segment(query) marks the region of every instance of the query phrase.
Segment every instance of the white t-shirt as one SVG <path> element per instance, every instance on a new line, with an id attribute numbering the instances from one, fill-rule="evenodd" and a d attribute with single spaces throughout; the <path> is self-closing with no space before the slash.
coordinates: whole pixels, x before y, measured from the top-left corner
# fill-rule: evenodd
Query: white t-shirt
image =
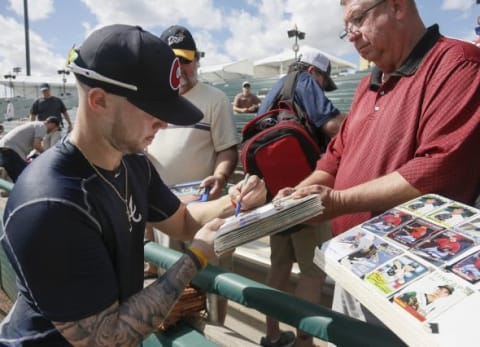
<path id="1" fill-rule="evenodd" d="M 233 117 L 232 105 L 225 94 L 217 88 L 198 82 L 193 88 L 182 95 L 202 111 L 204 115 L 203 120 L 192 126 L 178 126 L 169 124 L 167 128 L 159 130 L 151 144 L 146 150 L 153 164 L 166 184 L 170 185 L 202 179 L 212 174 L 215 168 L 216 153 L 238 144 L 235 123 Z"/>

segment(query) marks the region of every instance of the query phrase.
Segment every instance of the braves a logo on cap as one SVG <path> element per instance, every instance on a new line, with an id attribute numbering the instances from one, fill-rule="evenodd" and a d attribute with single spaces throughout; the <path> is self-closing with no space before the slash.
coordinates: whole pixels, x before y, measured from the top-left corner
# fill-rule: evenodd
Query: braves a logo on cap
<path id="1" fill-rule="evenodd" d="M 178 58 L 175 58 L 172 63 L 170 74 L 170 84 L 172 89 L 174 90 L 178 90 L 180 86 L 181 71 L 180 67 L 180 63 Z"/>

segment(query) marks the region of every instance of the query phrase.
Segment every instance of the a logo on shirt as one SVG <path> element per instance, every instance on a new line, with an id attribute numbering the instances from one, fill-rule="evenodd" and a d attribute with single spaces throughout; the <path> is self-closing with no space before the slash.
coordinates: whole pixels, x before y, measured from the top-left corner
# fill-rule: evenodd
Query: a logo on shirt
<path id="1" fill-rule="evenodd" d="M 131 221 L 137 223 L 141 221 L 142 220 L 142 216 L 140 212 L 137 213 L 137 208 L 133 201 L 133 199 L 131 195 L 128 202 L 128 205 L 129 217 Z"/>

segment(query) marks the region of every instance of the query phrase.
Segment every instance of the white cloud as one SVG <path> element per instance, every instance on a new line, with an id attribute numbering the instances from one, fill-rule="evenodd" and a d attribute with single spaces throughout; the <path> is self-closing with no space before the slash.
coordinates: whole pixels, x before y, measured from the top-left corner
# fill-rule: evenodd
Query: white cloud
<path id="1" fill-rule="evenodd" d="M 229 57 L 257 59 L 291 50 L 294 55 L 292 47 L 294 43 L 293 38 L 288 38 L 287 31 L 297 25 L 299 30 L 306 33 L 305 40 L 298 42 L 300 46 L 305 45 L 313 46 L 333 54 L 340 54 L 353 51 L 351 45 L 339 40 L 338 34 L 342 26 L 341 18 L 341 9 L 337 0 L 325 0 L 316 2 L 292 0 L 265 0 L 256 2 L 248 2 L 256 8 L 253 12 L 242 9 L 236 9 L 227 14 L 225 19 L 230 35 L 225 41 L 223 48 Z"/>
<path id="2" fill-rule="evenodd" d="M 441 8 L 447 10 L 458 10 L 465 11 L 470 9 L 475 2 L 475 0 L 443 0 Z"/>
<path id="3" fill-rule="evenodd" d="M 200 0 L 196 1 L 182 0 L 167 2 L 160 2 L 156 0 L 130 1 L 132 0 L 82 0 L 96 18 L 99 25 L 118 23 L 137 25 L 147 28 L 159 28 L 162 30 L 171 25 L 183 22 L 194 28 L 199 27 L 204 28 L 209 30 L 222 28 L 222 14 L 220 10 L 215 7 L 212 0 Z"/>
<path id="4" fill-rule="evenodd" d="M 18 21 L 12 17 L 7 17 L 0 15 L 0 31 L 9 35 L 2 35 L 2 39 L 0 42 L 0 74 L 4 74 L 12 71 L 14 67 L 21 67 L 21 74 L 26 74 L 26 72 L 25 32 L 23 20 L 24 16 L 23 0 L 9 0 L 8 9 L 14 12 L 18 17 Z M 39 75 L 51 75 L 52 71 L 56 71 L 58 67 L 63 65 L 64 58 L 61 55 L 54 53 L 53 47 L 49 46 L 43 38 L 30 29 L 29 32 L 30 56 L 30 66 L 32 71 Z M 29 21 L 46 20 L 54 11 L 53 0 L 37 0 L 28 2 L 28 13 Z"/>
<path id="5" fill-rule="evenodd" d="M 53 0 L 36 0 L 28 2 L 28 14 L 29 20 L 36 21 L 34 20 L 39 20 L 48 18 L 50 14 L 54 11 Z M 9 5 L 10 9 L 14 11 L 19 16 L 23 17 L 24 13 L 24 0 L 9 0 Z"/>
<path id="6" fill-rule="evenodd" d="M 199 49 L 206 52 L 206 58 L 201 62 L 203 66 L 213 65 L 241 59 L 257 59 L 291 49 L 293 41 L 287 37 L 286 31 L 296 22 L 301 30 L 307 32 L 306 40 L 300 43 L 314 46 L 334 54 L 352 51 L 350 46 L 337 39 L 341 26 L 341 10 L 337 0 L 308 1 L 304 0 L 290 0 L 234 1 L 228 2 L 228 8 L 219 6 L 212 0 L 179 0 L 159 3 L 155 0 L 134 1 L 128 0 L 82 0 L 98 21 L 89 27 L 96 27 L 114 23 L 122 23 L 139 25 L 159 35 L 167 27 L 174 24 L 183 24 L 191 30 Z"/>
<path id="7" fill-rule="evenodd" d="M 23 22 L 19 23 L 12 18 L 7 18 L 0 15 L 0 31 L 8 33 L 8 35 L 4 35 L 0 41 L 0 74 L 4 74 L 12 71 L 14 67 L 22 67 L 21 74 L 26 74 L 26 57 L 24 41 L 25 41 Z M 58 54 L 54 53 L 53 49 L 39 35 L 34 32 L 30 31 L 29 35 L 30 47 L 30 62 L 31 70 L 36 72 L 39 75 L 51 75 L 53 70 L 56 73 L 57 68 L 64 65 L 64 57 Z"/>
<path id="8" fill-rule="evenodd" d="M 19 45 L 18 42 L 24 42 L 24 33 L 23 26 L 19 25 L 13 18 L 7 18 L 0 15 L 0 30 L 5 33 L 9 33 L 9 35 L 3 35 L 0 41 L 0 74 L 2 75 L 6 73 L 12 72 L 13 67 L 24 66 L 23 62 L 25 61 L 25 51 L 23 45 Z"/>

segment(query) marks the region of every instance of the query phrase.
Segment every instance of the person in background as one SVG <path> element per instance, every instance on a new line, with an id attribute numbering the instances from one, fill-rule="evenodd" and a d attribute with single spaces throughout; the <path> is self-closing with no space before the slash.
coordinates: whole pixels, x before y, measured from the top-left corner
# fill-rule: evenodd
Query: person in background
<path id="1" fill-rule="evenodd" d="M 362 57 L 376 65 L 370 75 L 360 81 L 349 112 L 338 134 L 330 143 L 326 152 L 317 163 L 316 170 L 296 187 L 283 189 L 276 197 L 292 194 L 299 196 L 314 193 L 321 194 L 325 211 L 310 222 L 315 223 L 332 219 L 333 234 L 338 235 L 394 206 L 428 193 L 436 193 L 466 204 L 473 204 L 480 191 L 480 161 L 475 159 L 480 143 L 480 49 L 470 43 L 446 37 L 440 34 L 438 24 L 426 28 L 419 14 L 414 0 L 342 0 L 345 30 L 341 36 L 351 42 Z M 372 323 L 381 323 L 365 308 L 338 285 L 335 289 L 333 306 L 335 310 Z"/>
<path id="2" fill-rule="evenodd" d="M 36 120 L 43 121 L 50 116 L 58 118 L 60 124 L 63 128 L 63 122 L 62 115 L 68 125 L 67 131 L 70 132 L 72 129 L 72 123 L 70 117 L 66 108 L 62 100 L 55 96 L 51 95 L 49 83 L 43 83 L 39 86 L 43 96 L 35 101 L 32 105 L 30 112 L 30 118 L 32 121 Z"/>
<path id="3" fill-rule="evenodd" d="M 188 126 L 178 126 L 171 124 L 157 134 L 146 150 L 154 166 L 166 184 L 171 185 L 193 181 L 202 180 L 201 187 L 210 187 L 210 198 L 216 198 L 223 194 L 226 185 L 236 166 L 238 158 L 237 146 L 238 142 L 236 128 L 232 113 L 231 105 L 226 95 L 220 90 L 199 81 L 197 72 L 203 52 L 198 51 L 193 36 L 187 28 L 177 25 L 168 27 L 159 37 L 172 48 L 180 63 L 180 94 L 201 110 L 203 117 L 199 122 Z M 226 300 L 218 297 L 218 321 L 223 322 L 226 315 Z M 233 267 L 231 255 L 225 255 L 220 260 L 220 265 L 228 269 Z M 170 247 L 177 250 L 184 250 L 184 244 L 175 240 L 170 240 Z M 156 270 L 153 264 L 149 264 L 146 269 L 148 273 L 156 274 Z M 153 239 L 153 231 L 147 230 L 146 238 Z"/>
<path id="4" fill-rule="evenodd" d="M 0 140 L 0 164 L 6 171 L 13 182 L 16 182 L 19 176 L 28 164 L 27 160 L 30 153 L 34 150 L 39 153 L 43 152 L 42 140 L 46 134 L 47 130 L 46 122 L 37 121 L 23 123 L 11 130 L 4 136 Z"/>
<path id="5" fill-rule="evenodd" d="M 15 112 L 13 103 L 11 100 L 7 100 L 6 110 L 5 115 L 5 120 L 7 120 L 7 121 L 15 119 Z"/>
<path id="6" fill-rule="evenodd" d="M 61 139 L 62 135 L 60 125 L 57 117 L 49 116 L 44 122 L 46 129 L 46 133 L 41 142 L 44 151 L 53 146 Z M 39 156 L 41 152 L 39 152 L 34 148 L 27 157 L 27 163 Z"/>
<path id="7" fill-rule="evenodd" d="M 61 139 L 62 135 L 60 124 L 58 118 L 51 116 L 47 118 L 45 122 L 47 130 L 47 134 L 45 136 L 42 141 L 42 145 L 44 149 L 45 150 L 51 147 L 52 147 Z"/>
<path id="8" fill-rule="evenodd" d="M 255 113 L 258 109 L 262 101 L 256 95 L 251 93 L 251 86 L 249 82 L 245 81 L 242 85 L 242 92 L 236 95 L 233 102 L 233 108 L 234 112 L 239 113 Z"/>
<path id="9" fill-rule="evenodd" d="M 177 25 L 173 25 L 165 30 L 161 35 L 161 39 L 169 45 L 179 59 L 181 71 L 180 82 L 180 94 L 200 109 L 204 117 L 196 124 L 190 126 L 180 127 L 172 125 L 161 131 L 147 148 L 147 152 L 157 170 L 166 184 L 170 185 L 203 179 L 202 186 L 211 186 L 210 195 L 213 199 L 223 193 L 225 185 L 236 167 L 238 158 L 236 128 L 230 104 L 226 95 L 220 90 L 198 80 L 198 69 L 203 52 L 198 51 L 193 37 L 187 28 Z M 164 150 L 169 147 L 169 151 Z"/>
<path id="10" fill-rule="evenodd" d="M 295 262 L 299 264 L 300 276 L 294 294 L 301 298 L 317 304 L 321 302 L 321 290 L 326 276 L 313 262 L 315 247 L 331 237 L 329 222 L 318 226 L 300 225 L 288 231 L 270 236 L 271 264 L 266 281 L 267 285 L 282 290 L 286 290 L 290 276 L 292 267 Z M 315 126 L 323 141 L 319 145 L 322 149 L 327 141 L 337 133 L 344 116 L 325 95 L 325 91 L 331 91 L 337 88 L 330 76 L 331 66 L 329 59 L 317 50 L 312 50 L 303 53 L 298 61 L 290 66 L 289 73 L 298 71 L 297 82 L 294 92 L 294 100 L 305 112 Z M 295 343 L 295 333 L 288 331 L 280 331 L 279 321 L 267 316 L 266 321 L 266 336 L 261 339 L 260 344 L 265 347 L 293 346 L 302 347 L 313 346 L 313 337 L 297 329 L 297 339 Z M 277 82 L 266 96 L 261 105 L 258 114 L 262 114 L 268 111 L 285 82 L 285 76 Z"/>
<path id="11" fill-rule="evenodd" d="M 19 294 L 13 308 L 0 325 L 0 346 L 139 346 L 144 338 L 156 330 L 195 275 L 214 257 L 213 240 L 223 218 L 233 213 L 231 199 L 242 199 L 243 208 L 250 209 L 265 203 L 266 197 L 265 183 L 256 176 L 250 178 L 247 183 L 230 188 L 229 195 L 200 204 L 183 205 L 163 182 L 143 151 L 153 139 L 156 132 L 170 124 L 184 125 L 195 124 L 202 118 L 202 113 L 184 98 L 178 95 L 180 64 L 170 48 L 156 36 L 137 26 L 116 24 L 103 27 L 90 34 L 82 45 L 70 53 L 68 66 L 75 75 L 79 102 L 75 126 L 70 134 L 54 147 L 41 155 L 28 166 L 11 191 L 3 217 L 4 233 L 1 242 L 18 278 L 17 282 Z M 160 278 L 144 288 L 143 268 L 144 256 L 144 229 L 148 221 L 172 237 L 192 241 L 188 249 Z"/>

